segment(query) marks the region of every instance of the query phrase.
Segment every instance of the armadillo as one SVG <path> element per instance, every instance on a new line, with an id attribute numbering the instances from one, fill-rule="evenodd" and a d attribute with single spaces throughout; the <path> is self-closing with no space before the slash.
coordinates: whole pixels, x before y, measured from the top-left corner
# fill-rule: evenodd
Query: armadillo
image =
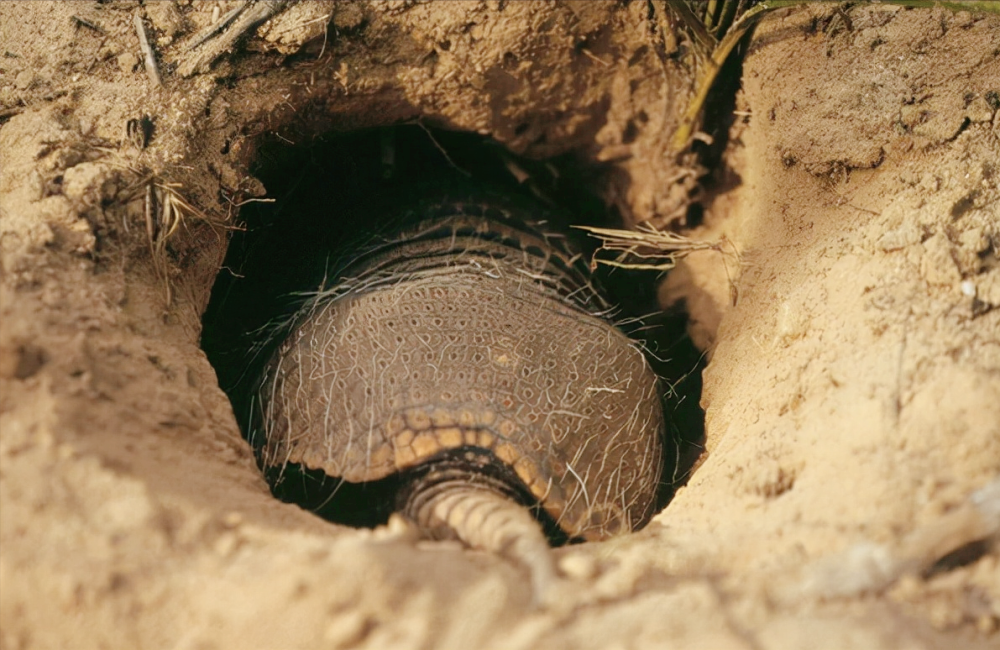
<path id="1" fill-rule="evenodd" d="M 297 313 L 263 372 L 259 395 L 259 429 L 254 436 L 263 468 L 273 471 L 294 463 L 353 484 L 376 481 L 395 474 L 402 477 L 394 507 L 429 538 L 457 538 L 469 546 L 505 555 L 528 567 L 538 597 L 558 575 L 540 519 L 547 521 L 569 540 L 600 540 L 641 527 L 651 517 L 660 476 L 663 414 L 657 378 L 638 344 L 610 323 L 614 312 L 593 282 L 588 263 L 559 233 L 522 210 L 474 201 L 440 200 L 422 204 L 399 221 L 405 226 L 356 252 L 332 284 L 316 292 Z"/>

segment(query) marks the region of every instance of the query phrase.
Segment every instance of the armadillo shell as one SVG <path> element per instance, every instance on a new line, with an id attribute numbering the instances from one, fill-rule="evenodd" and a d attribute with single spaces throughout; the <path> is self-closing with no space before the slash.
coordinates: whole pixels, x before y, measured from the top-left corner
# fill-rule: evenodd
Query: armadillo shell
<path id="1" fill-rule="evenodd" d="M 526 489 L 569 537 L 595 540 L 637 528 L 651 516 L 661 463 L 662 410 L 657 379 L 636 344 L 594 312 L 607 308 L 578 258 L 562 245 L 514 220 L 471 216 L 460 206 L 451 206 L 451 214 L 439 215 L 360 255 L 338 286 L 317 296 L 301 311 L 267 367 L 261 387 L 262 463 L 270 468 L 296 463 L 351 482 L 375 481 L 465 446 L 482 449 L 513 470 Z"/>

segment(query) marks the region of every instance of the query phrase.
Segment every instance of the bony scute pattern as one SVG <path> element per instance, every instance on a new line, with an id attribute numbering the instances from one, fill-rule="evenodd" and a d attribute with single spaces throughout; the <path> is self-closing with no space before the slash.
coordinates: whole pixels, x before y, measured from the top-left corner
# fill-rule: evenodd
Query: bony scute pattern
<path id="1" fill-rule="evenodd" d="M 597 540 L 636 528 L 651 517 L 659 475 L 663 418 L 657 380 L 639 347 L 605 319 L 608 306 L 593 288 L 585 263 L 558 238 L 505 215 L 486 217 L 454 205 L 361 255 L 336 288 L 322 293 L 305 307 L 268 366 L 261 392 L 264 427 L 262 461 L 268 468 L 295 462 L 350 482 L 374 481 L 467 450 L 477 450 L 469 462 L 499 464 L 518 485 L 509 489 L 529 496 L 569 538 Z"/>

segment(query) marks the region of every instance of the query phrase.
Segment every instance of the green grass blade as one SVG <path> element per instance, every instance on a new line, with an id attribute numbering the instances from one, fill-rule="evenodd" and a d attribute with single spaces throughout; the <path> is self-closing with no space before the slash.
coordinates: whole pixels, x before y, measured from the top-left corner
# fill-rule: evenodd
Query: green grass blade
<path id="1" fill-rule="evenodd" d="M 691 8 L 686 0 L 665 1 L 665 4 L 681 21 L 691 34 L 700 60 L 708 60 L 717 45 L 717 41 L 707 29 L 703 23 Z"/>

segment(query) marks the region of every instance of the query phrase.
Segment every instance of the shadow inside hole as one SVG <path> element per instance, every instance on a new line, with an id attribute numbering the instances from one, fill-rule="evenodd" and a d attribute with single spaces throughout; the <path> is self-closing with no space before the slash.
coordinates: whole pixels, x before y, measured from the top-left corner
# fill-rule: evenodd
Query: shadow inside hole
<path id="1" fill-rule="evenodd" d="M 546 161 L 531 161 L 513 156 L 494 143 L 471 134 L 429 130 L 419 126 L 403 126 L 316 139 L 308 145 L 291 146 L 276 140 L 262 143 L 253 173 L 262 181 L 274 203 L 249 203 L 240 210 L 246 230 L 234 232 L 203 321 L 202 345 L 231 401 L 243 433 L 249 438 L 254 396 L 259 376 L 278 342 L 268 340 L 267 331 L 290 318 L 303 302 L 302 292 L 314 291 L 337 278 L 328 277 L 352 242 L 362 241 L 387 224 L 379 217 L 435 187 L 460 192 L 484 186 L 563 215 L 572 223 L 614 227 L 620 223 L 590 188 L 598 187 L 599 170 L 568 157 Z M 621 306 L 622 329 L 645 344 L 655 371 L 663 378 L 666 420 L 664 472 L 657 496 L 657 510 L 667 504 L 677 486 L 682 485 L 701 450 L 704 420 L 700 405 L 702 358 L 685 333 L 685 314 L 660 312 L 656 300 L 656 275 L 601 266 L 595 273 L 612 300 Z M 384 524 L 393 509 L 391 494 L 398 486 L 395 479 L 357 486 L 292 466 L 280 487 L 270 480 L 275 495 L 329 519 L 357 527 Z M 589 254 L 595 244 L 580 231 L 569 229 L 565 234 Z"/>

